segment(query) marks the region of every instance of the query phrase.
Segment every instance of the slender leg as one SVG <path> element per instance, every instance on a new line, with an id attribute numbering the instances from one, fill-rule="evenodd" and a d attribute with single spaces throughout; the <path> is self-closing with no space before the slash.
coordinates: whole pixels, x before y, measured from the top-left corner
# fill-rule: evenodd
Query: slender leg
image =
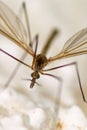
<path id="1" fill-rule="evenodd" d="M 29 45 L 32 49 L 32 40 L 30 27 L 29 16 L 29 14 L 27 12 L 26 5 L 24 1 L 22 4 L 23 13 L 24 11 L 25 21 L 27 26 L 29 39 L 30 43 L 29 41 Z"/>
<path id="2" fill-rule="evenodd" d="M 55 110 L 55 114 L 54 119 L 55 121 L 57 117 L 59 112 L 60 104 L 61 99 L 62 87 L 63 82 L 62 78 L 51 74 L 45 73 L 42 72 L 41 74 L 53 77 L 54 79 L 60 82 L 59 88 L 61 89 L 59 90 L 58 91 L 57 95 L 58 99 L 57 97 L 56 100 L 55 105 L 56 103 Z M 58 101 L 59 101 L 60 102 L 58 102 Z M 58 107 L 57 105 L 58 104 Z"/>
<path id="3" fill-rule="evenodd" d="M 61 68 L 74 65 L 75 67 L 78 79 L 81 92 L 84 102 L 86 102 L 87 104 L 87 100 L 86 99 L 83 91 L 81 82 L 79 73 L 78 66 L 76 62 L 71 62 L 73 63 L 66 64 L 61 66 L 55 67 L 48 69 L 42 71 L 44 72 L 45 71 L 49 71 Z"/>
<path id="4" fill-rule="evenodd" d="M 36 42 L 34 54 L 32 65 L 32 69 L 36 58 L 37 51 L 38 43 L 38 35 L 36 35 L 35 40 Z"/>
<path id="5" fill-rule="evenodd" d="M 42 49 L 41 53 L 45 55 L 47 55 L 45 54 L 49 51 L 48 50 L 50 47 L 52 43 L 52 42 L 59 32 L 57 29 L 53 29 L 47 39 L 45 44 L 43 45 L 45 45 Z"/>
<path id="6" fill-rule="evenodd" d="M 26 66 L 27 66 L 27 67 L 32 69 L 31 66 L 20 60 L 13 56 L 7 52 L 0 48 L 0 51 L 12 58 L 17 61 Z"/>
<path id="7" fill-rule="evenodd" d="M 5 88 L 8 87 L 11 82 L 15 76 L 18 70 L 21 65 L 21 63 L 19 61 L 16 66 L 8 79 L 4 86 Z M 26 51 L 22 56 L 20 60 L 23 61 L 25 58 L 27 54 Z"/>
<path id="8" fill-rule="evenodd" d="M 30 42 L 29 43 L 29 47 L 31 47 L 32 49 L 33 44 L 31 36 L 30 26 L 28 18 L 28 13 L 27 12 L 26 5 L 23 1 L 22 6 L 22 8 L 25 15 L 25 19 L 28 31 L 29 40 Z M 48 49 L 50 44 L 58 32 L 55 28 L 52 33 L 48 39 L 45 46 L 44 47 L 42 51 L 42 53 L 46 53 Z M 11 75 L 5 85 L 5 87 L 9 87 L 8 86 L 11 82 L 16 74 L 21 64 L 19 62 L 14 69 Z M 26 58 L 27 54 L 25 51 L 20 60 L 22 61 Z"/>
<path id="9" fill-rule="evenodd" d="M 32 40 L 31 35 L 30 26 L 28 18 L 27 11 L 25 3 L 22 3 L 22 8 L 25 15 L 26 24 L 27 26 L 29 39 L 30 43 L 29 41 L 29 47 L 33 48 L 32 47 L 32 42 L 31 38 Z M 15 76 L 21 64 L 20 65 L 20 61 L 19 64 L 18 62 L 12 73 L 5 84 L 4 87 L 8 87 L 8 86 L 11 82 Z M 20 60 L 21 61 L 22 61 L 26 58 L 27 54 L 28 53 L 24 52 Z"/>

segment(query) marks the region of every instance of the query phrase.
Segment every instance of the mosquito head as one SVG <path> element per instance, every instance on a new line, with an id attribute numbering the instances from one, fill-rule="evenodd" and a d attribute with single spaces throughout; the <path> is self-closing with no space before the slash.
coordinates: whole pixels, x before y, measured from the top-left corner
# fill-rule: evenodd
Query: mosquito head
<path id="1" fill-rule="evenodd" d="M 32 73 L 31 76 L 33 79 L 38 79 L 40 76 L 38 72 L 36 71 Z"/>

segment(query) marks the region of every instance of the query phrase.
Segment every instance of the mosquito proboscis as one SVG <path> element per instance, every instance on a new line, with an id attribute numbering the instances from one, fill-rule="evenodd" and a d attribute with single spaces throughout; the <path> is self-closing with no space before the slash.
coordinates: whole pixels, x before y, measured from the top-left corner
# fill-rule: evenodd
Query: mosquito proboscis
<path id="1" fill-rule="evenodd" d="M 61 68 L 68 66 L 70 66 L 74 65 L 75 67 L 78 79 L 80 88 L 82 95 L 84 101 L 87 102 L 85 97 L 84 94 L 82 87 L 80 78 L 78 68 L 78 66 L 76 62 L 74 62 L 67 64 L 47 69 L 44 69 L 48 64 L 52 62 L 60 59 L 67 58 L 79 55 L 86 54 L 87 54 L 87 28 L 82 29 L 73 36 L 65 43 L 63 48 L 61 51 L 61 52 L 54 56 L 47 58 L 46 55 L 47 52 L 50 45 L 50 44 L 56 35 L 57 33 L 57 29 L 54 29 L 49 37 L 47 42 L 40 54 L 37 54 L 38 40 L 38 35 L 36 35 L 34 39 L 35 43 L 35 50 L 33 50 L 33 42 L 31 36 L 30 28 L 28 23 L 27 12 L 25 6 L 25 4 L 23 4 L 25 14 L 26 18 L 26 21 L 28 29 L 28 36 L 27 38 L 27 34 L 22 22 L 21 21 L 17 15 L 4 3 L 1 0 L 0 3 L 0 33 L 11 40 L 12 41 L 20 47 L 27 52 L 27 54 L 31 55 L 33 58 L 32 65 L 29 65 L 22 60 L 20 60 L 16 58 L 7 52 L 0 48 L 0 51 L 11 57 L 17 61 L 23 64 L 27 67 L 33 70 L 33 72 L 31 75 L 32 79 L 29 80 L 31 81 L 30 88 L 33 88 L 35 84 L 37 79 L 40 78 L 40 74 L 45 75 L 51 76 L 57 79 L 58 81 L 58 78 L 61 82 L 61 78 L 57 76 L 50 74 L 46 72 L 49 71 Z M 22 58 L 24 59 L 23 56 Z M 24 55 L 25 57 L 25 54 Z"/>

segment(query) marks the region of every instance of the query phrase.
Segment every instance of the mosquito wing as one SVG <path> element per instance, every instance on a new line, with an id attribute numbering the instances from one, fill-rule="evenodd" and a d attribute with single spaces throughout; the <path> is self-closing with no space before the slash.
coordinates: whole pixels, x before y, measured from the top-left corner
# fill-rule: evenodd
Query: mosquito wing
<path id="1" fill-rule="evenodd" d="M 25 50 L 30 54 L 33 56 L 34 54 L 33 50 L 32 50 L 27 46 L 28 40 L 27 34 L 25 29 L 21 21 L 20 20 L 12 10 L 6 5 L 1 1 L 0 2 L 0 33 L 7 37 L 11 40 L 15 42 L 17 45 L 21 47 Z"/>
<path id="2" fill-rule="evenodd" d="M 62 58 L 70 57 L 83 54 L 87 54 L 87 28 L 83 29 L 78 32 L 69 39 L 65 44 L 61 52 L 55 56 L 50 58 L 49 60 L 51 61 L 56 60 Z"/>

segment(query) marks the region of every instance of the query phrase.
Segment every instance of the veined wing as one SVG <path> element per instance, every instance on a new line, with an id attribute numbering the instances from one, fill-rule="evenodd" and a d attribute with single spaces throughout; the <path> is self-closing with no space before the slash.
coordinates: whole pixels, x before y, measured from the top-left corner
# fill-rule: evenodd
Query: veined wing
<path id="1" fill-rule="evenodd" d="M 29 42 L 28 40 L 26 31 L 21 21 L 20 20 L 12 10 L 6 5 L 1 1 L 0 2 L 0 33 L 7 37 L 13 41 L 19 46 L 23 48 L 25 50 L 31 55 L 33 56 L 34 54 L 33 50 L 30 49 L 27 45 L 28 41 Z"/>
<path id="2" fill-rule="evenodd" d="M 57 60 L 57 59 L 69 57 L 75 56 L 83 54 L 87 54 L 87 28 L 83 29 L 78 32 L 69 39 L 65 44 L 61 52 L 55 56 L 50 58 L 49 61 Z"/>

